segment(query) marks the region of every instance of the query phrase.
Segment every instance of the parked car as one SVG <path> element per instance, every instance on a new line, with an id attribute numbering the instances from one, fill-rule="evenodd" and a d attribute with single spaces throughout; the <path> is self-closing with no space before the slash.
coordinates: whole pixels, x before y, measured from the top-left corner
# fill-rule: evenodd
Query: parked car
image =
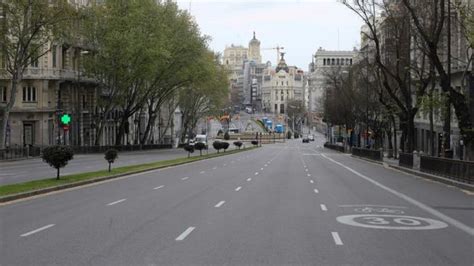
<path id="1" fill-rule="evenodd" d="M 309 135 L 308 137 L 309 141 L 314 141 L 315 140 L 313 135 Z"/>
<path id="2" fill-rule="evenodd" d="M 310 140 L 308 139 L 310 138 L 304 137 L 302 140 L 303 143 L 309 143 Z"/>

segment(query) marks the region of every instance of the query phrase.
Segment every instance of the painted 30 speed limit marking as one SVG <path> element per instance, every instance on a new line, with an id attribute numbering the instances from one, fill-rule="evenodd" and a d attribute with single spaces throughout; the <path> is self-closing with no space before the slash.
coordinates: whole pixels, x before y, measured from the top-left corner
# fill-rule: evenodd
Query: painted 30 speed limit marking
<path id="1" fill-rule="evenodd" d="M 370 214 L 358 214 L 356 215 L 350 215 L 340 216 L 336 218 L 338 222 L 349 225 L 367 228 L 381 229 L 400 230 L 426 230 L 441 229 L 449 226 L 444 222 L 427 218 L 399 215 Z"/>

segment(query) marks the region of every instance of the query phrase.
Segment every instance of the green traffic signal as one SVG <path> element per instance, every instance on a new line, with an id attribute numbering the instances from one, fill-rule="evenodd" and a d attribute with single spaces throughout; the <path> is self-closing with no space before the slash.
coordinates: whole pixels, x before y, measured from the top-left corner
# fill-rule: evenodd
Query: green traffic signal
<path id="1" fill-rule="evenodd" d="M 68 114 L 63 114 L 62 116 L 61 114 L 60 120 L 63 125 L 69 125 L 71 121 L 71 116 Z"/>

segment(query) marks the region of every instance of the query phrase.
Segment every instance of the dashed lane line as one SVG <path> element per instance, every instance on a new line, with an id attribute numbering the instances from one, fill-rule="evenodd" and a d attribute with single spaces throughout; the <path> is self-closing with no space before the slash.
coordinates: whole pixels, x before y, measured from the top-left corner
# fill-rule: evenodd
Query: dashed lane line
<path id="1" fill-rule="evenodd" d="M 320 204 L 321 210 L 323 211 L 327 211 L 328 210 L 325 204 Z"/>
<path id="2" fill-rule="evenodd" d="M 56 225 L 54 224 L 50 224 L 39 228 L 23 234 L 22 233 L 21 237 L 25 237 L 39 232 L 45 230 L 54 226 Z"/>
<path id="3" fill-rule="evenodd" d="M 221 201 L 215 205 L 215 208 L 218 208 L 222 206 L 225 202 L 226 201 Z"/>
<path id="4" fill-rule="evenodd" d="M 164 185 L 160 185 L 162 186 L 155 187 L 154 190 L 160 189 L 164 187 Z"/>
<path id="5" fill-rule="evenodd" d="M 242 187 L 240 186 L 236 188 L 235 191 L 237 191 L 241 190 Z"/>
<path id="6" fill-rule="evenodd" d="M 181 241 L 185 239 L 195 228 L 196 227 L 190 227 L 188 228 L 175 239 L 177 241 Z"/>
<path id="7" fill-rule="evenodd" d="M 126 201 L 126 199 L 122 199 L 115 201 L 107 204 L 107 206 L 111 206 L 122 202 Z"/>
<path id="8" fill-rule="evenodd" d="M 338 233 L 336 232 L 331 232 L 331 234 L 333 238 L 336 245 L 343 245 L 343 243 Z"/>

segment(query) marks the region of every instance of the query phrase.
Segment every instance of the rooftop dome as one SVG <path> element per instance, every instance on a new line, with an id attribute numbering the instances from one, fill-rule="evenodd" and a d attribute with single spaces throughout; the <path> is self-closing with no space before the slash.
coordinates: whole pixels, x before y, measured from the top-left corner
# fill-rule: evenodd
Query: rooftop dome
<path id="1" fill-rule="evenodd" d="M 253 34 L 253 38 L 250 40 L 249 45 L 260 45 L 260 42 L 257 38 L 256 40 L 256 35 L 254 30 Z"/>
<path id="2" fill-rule="evenodd" d="M 281 58 L 276 68 L 276 70 L 277 74 L 280 70 L 283 70 L 288 73 L 289 71 L 288 65 L 287 65 L 285 60 L 284 59 L 284 54 L 286 54 L 282 52 L 281 54 Z"/>

